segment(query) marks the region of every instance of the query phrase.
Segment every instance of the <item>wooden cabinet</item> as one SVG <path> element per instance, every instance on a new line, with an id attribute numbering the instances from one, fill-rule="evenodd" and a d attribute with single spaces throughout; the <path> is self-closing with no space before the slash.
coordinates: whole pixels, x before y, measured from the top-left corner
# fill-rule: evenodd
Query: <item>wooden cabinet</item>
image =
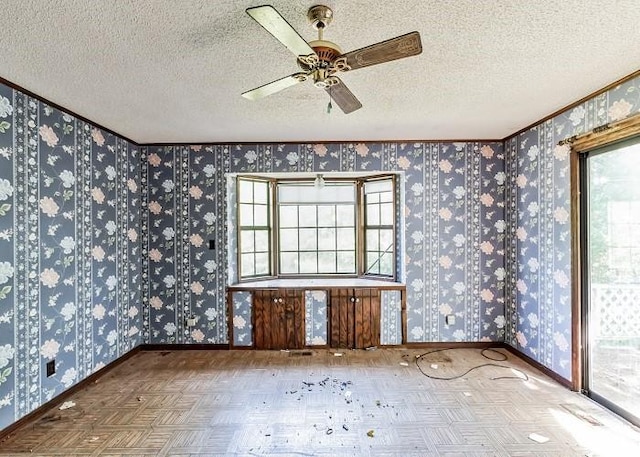
<path id="1" fill-rule="evenodd" d="M 240 283 L 228 287 L 228 311 L 230 346 L 234 348 L 277 349 L 300 349 L 308 346 L 362 349 L 383 344 L 388 345 L 406 344 L 406 293 L 404 284 L 358 278 L 297 278 L 293 279 L 277 279 Z M 381 323 L 385 321 L 385 330 L 381 332 Z"/>
<path id="2" fill-rule="evenodd" d="M 331 289 L 330 293 L 329 332 L 329 346 L 336 348 L 352 348 L 361 349 L 380 345 L 380 298 L 378 289 Z"/>
<path id="3" fill-rule="evenodd" d="M 271 289 L 255 290 L 253 294 L 254 329 L 254 348 L 259 349 L 299 349 L 304 347 L 305 343 L 304 333 L 305 329 L 304 292 L 300 290 Z"/>

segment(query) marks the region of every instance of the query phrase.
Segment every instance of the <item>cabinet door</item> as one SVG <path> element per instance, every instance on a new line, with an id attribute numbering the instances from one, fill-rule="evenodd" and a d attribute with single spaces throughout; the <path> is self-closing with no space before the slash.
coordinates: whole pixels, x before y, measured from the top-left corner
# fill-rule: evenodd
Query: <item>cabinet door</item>
<path id="1" fill-rule="evenodd" d="M 354 295 L 355 319 L 355 326 L 356 330 L 355 335 L 356 340 L 355 345 L 356 348 L 365 348 L 380 345 L 380 306 L 379 291 L 376 289 L 357 289 Z"/>
<path id="2" fill-rule="evenodd" d="M 304 347 L 304 297 L 302 291 L 292 290 L 255 290 L 254 295 L 254 340 L 256 349 L 298 349 Z"/>
<path id="3" fill-rule="evenodd" d="M 360 349 L 380 345 L 380 308 L 379 291 L 375 289 L 332 289 L 330 307 L 330 346 L 337 348 L 356 348 Z"/>
<path id="4" fill-rule="evenodd" d="M 353 290 L 349 289 L 332 289 L 330 293 L 330 331 L 329 346 L 335 348 L 355 348 L 355 318 L 353 300 Z"/>

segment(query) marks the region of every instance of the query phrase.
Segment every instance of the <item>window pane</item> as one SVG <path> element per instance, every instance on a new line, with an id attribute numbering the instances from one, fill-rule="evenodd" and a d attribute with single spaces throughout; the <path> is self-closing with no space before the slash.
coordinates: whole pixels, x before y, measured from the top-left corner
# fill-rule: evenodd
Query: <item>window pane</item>
<path id="1" fill-rule="evenodd" d="M 324 205 L 318 207 L 318 227 L 334 227 L 336 219 L 335 214 L 335 207 L 333 206 Z"/>
<path id="2" fill-rule="evenodd" d="M 380 263 L 380 274 L 384 275 L 393 276 L 393 255 L 390 253 L 385 253 L 384 255 L 383 253 Z"/>
<path id="3" fill-rule="evenodd" d="M 296 206 L 280 206 L 279 211 L 279 223 L 280 227 L 298 227 L 298 210 Z"/>
<path id="4" fill-rule="evenodd" d="M 268 200 L 269 190 L 269 184 L 266 182 L 254 182 L 254 202 L 267 205 Z"/>
<path id="5" fill-rule="evenodd" d="M 355 232 L 354 228 L 337 228 L 337 249 L 342 250 L 350 250 L 355 251 Z"/>
<path id="6" fill-rule="evenodd" d="M 376 251 L 380 250 L 379 237 L 379 230 L 375 229 L 366 229 L 366 251 Z"/>
<path id="7" fill-rule="evenodd" d="M 393 230 L 389 229 L 385 230 L 380 230 L 380 250 L 385 251 L 392 252 L 393 250 L 394 243 Z"/>
<path id="8" fill-rule="evenodd" d="M 255 258 L 254 254 L 250 253 L 251 254 L 241 254 L 241 274 L 243 277 L 248 276 L 255 276 L 255 266 L 254 264 Z"/>
<path id="9" fill-rule="evenodd" d="M 393 189 L 393 181 L 390 179 L 385 179 L 381 180 L 370 181 L 366 182 L 364 186 L 365 192 L 367 194 L 377 192 L 391 192 Z"/>
<path id="10" fill-rule="evenodd" d="M 250 253 L 255 251 L 254 231 L 250 230 L 241 230 L 241 244 L 240 251 L 243 253 Z"/>
<path id="11" fill-rule="evenodd" d="M 316 210 L 316 206 L 299 206 L 299 227 L 316 227 L 317 225 Z"/>
<path id="12" fill-rule="evenodd" d="M 253 205 L 247 204 L 240 204 L 240 217 L 239 224 L 242 228 L 242 226 L 254 226 L 253 213 Z"/>
<path id="13" fill-rule="evenodd" d="M 335 250 L 336 248 L 336 229 L 332 228 L 322 228 L 318 230 L 318 250 L 322 251 Z"/>
<path id="14" fill-rule="evenodd" d="M 281 273 L 286 274 L 294 274 L 298 273 L 298 252 L 289 253 L 291 252 L 282 252 L 280 255 L 280 269 Z"/>
<path id="15" fill-rule="evenodd" d="M 355 273 L 356 269 L 355 268 L 355 252 L 337 251 L 337 260 L 338 266 L 337 271 L 340 273 Z"/>
<path id="16" fill-rule="evenodd" d="M 238 198 L 240 202 L 249 203 L 253 202 L 253 182 L 248 180 L 238 179 Z"/>
<path id="17" fill-rule="evenodd" d="M 379 194 L 378 193 L 375 193 L 371 194 L 366 194 L 365 197 L 365 204 L 369 205 L 371 204 L 375 204 L 380 202 Z"/>
<path id="18" fill-rule="evenodd" d="M 316 229 L 300 229 L 299 234 L 299 243 L 301 251 L 313 251 L 317 250 L 317 236 Z"/>
<path id="19" fill-rule="evenodd" d="M 269 262 L 269 253 L 259 253 L 255 255 L 255 275 L 267 275 L 270 273 Z"/>
<path id="20" fill-rule="evenodd" d="M 317 252 L 300 252 L 300 273 L 317 273 Z"/>
<path id="21" fill-rule="evenodd" d="M 328 183 L 321 189 L 314 188 L 313 183 L 300 183 L 278 184 L 278 198 L 281 203 L 318 203 L 355 202 L 355 185 L 351 183 Z"/>
<path id="22" fill-rule="evenodd" d="M 266 230 L 256 230 L 255 233 L 255 252 L 269 252 L 269 232 Z"/>
<path id="23" fill-rule="evenodd" d="M 379 260 L 380 253 L 376 251 L 377 252 L 369 252 L 369 250 L 366 254 L 366 265 L 365 272 L 369 273 L 378 274 L 380 269 L 380 265 Z"/>
<path id="24" fill-rule="evenodd" d="M 268 219 L 268 206 L 264 205 L 254 205 L 254 226 L 265 227 L 269 226 Z"/>
<path id="25" fill-rule="evenodd" d="M 298 251 L 298 229 L 280 229 L 280 251 Z"/>
<path id="26" fill-rule="evenodd" d="M 380 225 L 380 209 L 378 205 L 368 205 L 366 208 L 366 225 Z"/>
<path id="27" fill-rule="evenodd" d="M 351 226 L 352 228 L 355 224 L 354 219 L 355 207 L 352 205 L 336 205 L 337 217 L 337 225 L 343 227 Z"/>
<path id="28" fill-rule="evenodd" d="M 389 226 L 393 225 L 394 218 L 393 209 L 393 203 L 385 203 L 380 205 L 380 219 L 381 225 L 385 225 Z"/>
<path id="29" fill-rule="evenodd" d="M 380 201 L 383 202 L 392 202 L 393 200 L 393 193 L 391 192 L 385 192 L 380 194 Z"/>
<path id="30" fill-rule="evenodd" d="M 318 252 L 318 273 L 336 273 L 336 252 Z"/>

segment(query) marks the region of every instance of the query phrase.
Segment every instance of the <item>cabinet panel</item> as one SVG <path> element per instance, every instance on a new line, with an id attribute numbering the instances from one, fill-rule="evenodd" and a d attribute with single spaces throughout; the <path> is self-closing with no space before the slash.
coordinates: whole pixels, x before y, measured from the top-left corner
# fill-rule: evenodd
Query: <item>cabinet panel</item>
<path id="1" fill-rule="evenodd" d="M 378 346 L 380 342 L 380 308 L 379 291 L 375 289 L 332 289 L 330 307 L 330 346 L 338 348 L 364 348 L 372 346 Z"/>
<path id="2" fill-rule="evenodd" d="M 256 349 L 298 349 L 304 347 L 304 297 L 302 291 L 292 290 L 255 290 L 254 295 L 254 337 Z"/>

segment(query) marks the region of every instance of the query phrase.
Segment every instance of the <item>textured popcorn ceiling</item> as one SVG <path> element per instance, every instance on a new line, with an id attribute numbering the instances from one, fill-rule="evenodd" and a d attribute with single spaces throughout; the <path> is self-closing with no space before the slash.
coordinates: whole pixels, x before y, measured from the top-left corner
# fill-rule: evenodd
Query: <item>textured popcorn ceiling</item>
<path id="1" fill-rule="evenodd" d="M 0 9 L 0 76 L 138 142 L 214 142 L 501 138 L 640 68 L 640 0 L 502 0 L 324 1 L 334 9 L 335 19 L 324 35 L 348 51 L 415 30 L 421 33 L 424 51 L 420 56 L 346 73 L 341 78 L 363 103 L 363 109 L 345 116 L 336 106 L 330 115 L 326 113 L 327 95 L 308 82 L 255 102 L 240 97 L 241 92 L 297 71 L 294 56 L 243 12 L 267 0 L 4 0 Z M 306 10 L 319 0 L 275 1 L 271 2 L 307 41 L 316 37 L 306 18 Z"/>

